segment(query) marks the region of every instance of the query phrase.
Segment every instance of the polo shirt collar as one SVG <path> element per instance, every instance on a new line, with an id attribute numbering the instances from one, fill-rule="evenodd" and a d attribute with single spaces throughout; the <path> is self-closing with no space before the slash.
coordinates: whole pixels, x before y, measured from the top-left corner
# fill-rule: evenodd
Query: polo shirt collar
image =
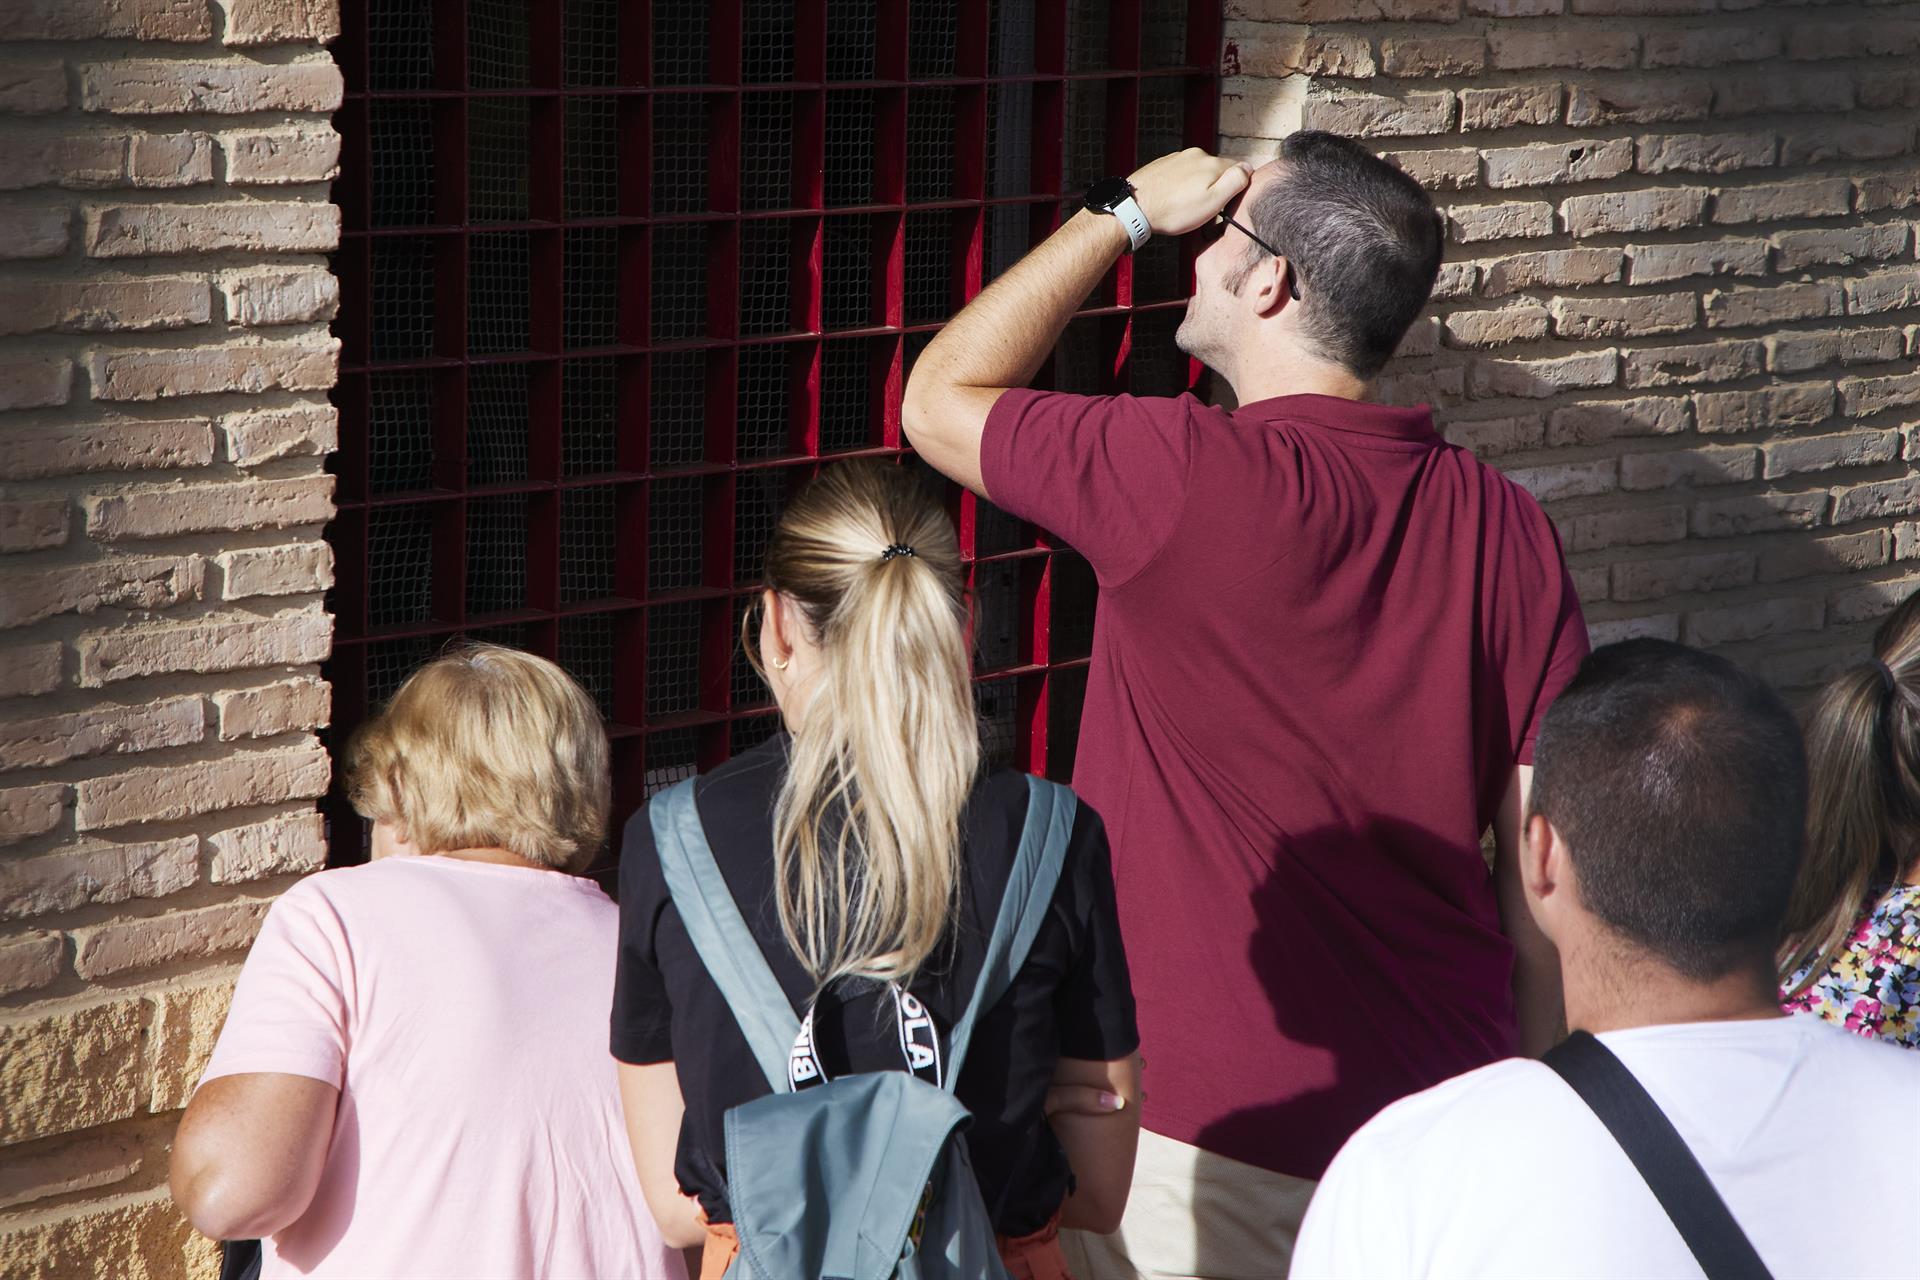
<path id="1" fill-rule="evenodd" d="M 1331 429 L 1390 439 L 1416 441 L 1437 438 L 1430 407 L 1425 404 L 1410 408 L 1385 405 L 1316 394 L 1297 394 L 1269 398 L 1241 407 L 1235 415 L 1262 422 L 1280 420 L 1304 421 Z"/>

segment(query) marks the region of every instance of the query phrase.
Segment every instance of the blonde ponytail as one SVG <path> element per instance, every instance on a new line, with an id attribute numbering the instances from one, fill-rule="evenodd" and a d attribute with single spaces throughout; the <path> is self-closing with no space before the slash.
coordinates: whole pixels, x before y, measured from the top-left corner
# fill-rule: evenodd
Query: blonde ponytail
<path id="1" fill-rule="evenodd" d="M 1808 972 L 1788 995 L 1796 994 L 1824 974 L 1845 944 L 1876 885 L 1908 876 L 1920 851 L 1920 733 L 1907 683 L 1920 659 L 1920 595 L 1908 599 L 1876 632 L 1873 659 L 1836 677 L 1818 694 L 1806 727 L 1810 780 L 1808 846 L 1789 907 L 1779 975 L 1784 982 L 1804 967 Z"/>
<path id="2" fill-rule="evenodd" d="M 906 982 L 926 962 L 948 929 L 960 881 L 961 814 L 980 768 L 980 746 L 970 687 L 961 563 L 953 526 L 929 493 L 899 466 L 863 461 L 830 466 L 789 506 L 769 542 L 766 586 L 795 601 L 821 650 L 821 672 L 800 697 L 789 764 L 773 817 L 778 914 L 787 940 L 819 987 L 849 975 Z"/>

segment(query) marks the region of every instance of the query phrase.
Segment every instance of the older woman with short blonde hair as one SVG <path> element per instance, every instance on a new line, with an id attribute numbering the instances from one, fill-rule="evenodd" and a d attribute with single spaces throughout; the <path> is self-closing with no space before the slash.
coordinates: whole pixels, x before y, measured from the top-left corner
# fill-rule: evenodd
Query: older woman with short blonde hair
<path id="1" fill-rule="evenodd" d="M 513 650 L 476 644 L 418 670 L 348 748 L 347 794 L 374 826 L 372 864 L 323 872 L 294 884 L 273 905 L 241 975 L 228 1020 L 174 1143 L 173 1196 L 197 1228 L 216 1238 L 265 1237 L 261 1276 L 683 1276 L 682 1262 L 664 1246 L 646 1211 L 628 1154 L 614 1070 L 604 1045 L 618 911 L 594 883 L 576 875 L 603 845 L 609 813 L 608 743 L 590 698 L 552 662 Z"/>

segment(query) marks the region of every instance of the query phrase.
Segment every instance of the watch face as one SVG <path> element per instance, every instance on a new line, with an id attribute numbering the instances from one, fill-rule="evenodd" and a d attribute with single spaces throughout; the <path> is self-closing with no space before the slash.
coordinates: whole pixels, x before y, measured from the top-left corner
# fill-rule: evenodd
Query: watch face
<path id="1" fill-rule="evenodd" d="M 1088 190 L 1085 201 L 1087 208 L 1099 211 L 1110 211 L 1134 192 L 1125 177 L 1106 177 L 1093 184 Z"/>

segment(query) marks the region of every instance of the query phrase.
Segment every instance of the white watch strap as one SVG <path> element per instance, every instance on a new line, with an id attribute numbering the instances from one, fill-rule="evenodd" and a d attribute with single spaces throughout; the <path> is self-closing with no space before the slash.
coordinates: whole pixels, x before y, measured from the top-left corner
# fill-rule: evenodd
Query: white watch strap
<path id="1" fill-rule="evenodd" d="M 1130 251 L 1136 251 L 1149 241 L 1152 233 L 1151 226 L 1134 197 L 1130 195 L 1112 207 L 1111 212 L 1126 230 L 1130 240 Z"/>

